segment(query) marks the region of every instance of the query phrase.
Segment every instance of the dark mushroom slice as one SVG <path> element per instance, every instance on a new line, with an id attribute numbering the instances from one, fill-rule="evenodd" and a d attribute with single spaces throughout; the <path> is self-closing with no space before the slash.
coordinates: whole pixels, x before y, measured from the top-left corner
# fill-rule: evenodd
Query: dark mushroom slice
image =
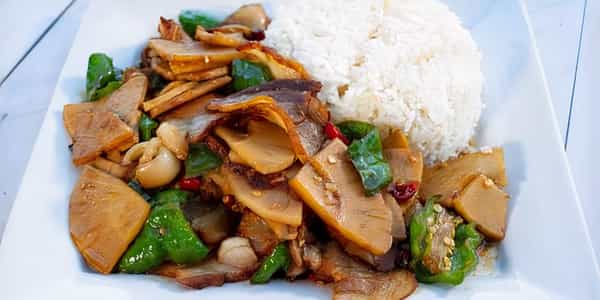
<path id="1" fill-rule="evenodd" d="M 237 10 L 226 18 L 222 23 L 222 25 L 240 24 L 245 26 L 256 32 L 261 31 L 265 31 L 270 23 L 270 20 L 261 4 L 248 4 L 242 6 Z"/>

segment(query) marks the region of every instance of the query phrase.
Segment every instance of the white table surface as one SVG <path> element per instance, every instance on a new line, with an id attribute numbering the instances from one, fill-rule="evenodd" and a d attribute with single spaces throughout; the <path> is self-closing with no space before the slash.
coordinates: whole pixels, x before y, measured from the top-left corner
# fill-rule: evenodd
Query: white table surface
<path id="1" fill-rule="evenodd" d="M 7 37 L 0 45 L 0 127 L 0 140 L 4 141 L 4 155 L 0 155 L 0 236 L 17 191 L 34 143 L 61 70 L 89 0 L 53 0 L 49 1 L 21 0 L 6 0 L 0 2 L 0 18 L 6 26 L 0 26 L 0 36 Z M 600 159 L 593 154 L 600 153 L 600 134 L 594 130 L 594 115 L 600 112 L 600 104 L 596 101 L 593 88 L 600 77 L 600 59 L 596 59 L 595 54 L 600 45 L 600 2 L 585 0 L 522 0 L 529 15 L 531 30 L 536 40 L 555 111 L 576 184 L 597 253 L 600 259 L 600 210 L 592 190 L 598 182 L 595 170 L 600 169 Z"/>

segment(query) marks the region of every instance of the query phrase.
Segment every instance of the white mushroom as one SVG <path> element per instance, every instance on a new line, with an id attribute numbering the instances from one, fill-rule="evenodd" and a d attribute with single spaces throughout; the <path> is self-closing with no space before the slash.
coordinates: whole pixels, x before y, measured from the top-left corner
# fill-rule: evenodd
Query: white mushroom
<path id="1" fill-rule="evenodd" d="M 251 246 L 248 239 L 240 237 L 230 237 L 221 242 L 217 255 L 218 262 L 243 269 L 250 269 L 256 266 L 258 259 Z"/>
<path id="2" fill-rule="evenodd" d="M 156 131 L 157 136 L 165 147 L 175 154 L 176 157 L 180 160 L 186 160 L 188 153 L 188 144 L 186 138 L 186 134 L 182 132 L 175 126 L 167 122 L 162 122 Z"/>
<path id="3" fill-rule="evenodd" d="M 135 177 L 144 188 L 156 188 L 170 183 L 178 174 L 181 168 L 181 164 L 174 154 L 165 147 L 161 146 L 158 151 L 158 154 L 151 160 L 147 162 L 141 163 L 136 167 Z"/>

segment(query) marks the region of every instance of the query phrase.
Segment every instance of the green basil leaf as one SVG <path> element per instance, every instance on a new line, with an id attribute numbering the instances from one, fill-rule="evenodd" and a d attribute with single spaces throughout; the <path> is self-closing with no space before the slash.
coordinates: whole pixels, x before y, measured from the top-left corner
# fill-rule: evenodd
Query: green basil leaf
<path id="1" fill-rule="evenodd" d="M 265 82 L 272 80 L 272 77 L 268 69 L 264 66 L 260 64 L 255 63 L 245 60 L 237 59 L 232 62 L 232 67 L 233 87 L 235 91 L 239 91 L 254 86 L 259 85 Z"/>
<path id="2" fill-rule="evenodd" d="M 189 36 L 194 37 L 195 35 L 196 27 L 199 25 L 208 30 L 216 27 L 222 22 L 217 19 L 203 12 L 196 10 L 183 10 L 179 16 L 179 21 L 183 29 Z"/>

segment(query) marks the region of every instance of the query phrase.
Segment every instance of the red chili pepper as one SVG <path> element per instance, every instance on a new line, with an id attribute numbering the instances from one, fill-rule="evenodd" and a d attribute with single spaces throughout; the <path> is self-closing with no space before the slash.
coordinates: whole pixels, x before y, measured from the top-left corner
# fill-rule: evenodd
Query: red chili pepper
<path id="1" fill-rule="evenodd" d="M 350 143 L 349 141 L 339 129 L 333 123 L 329 122 L 327 122 L 324 128 L 325 133 L 329 139 L 333 139 L 338 138 L 347 145 Z"/>
<path id="2" fill-rule="evenodd" d="M 418 184 L 415 182 L 406 182 L 408 183 L 400 184 L 395 184 L 389 191 L 391 194 L 396 200 L 397 201 L 401 203 L 406 201 L 413 197 L 416 193 L 418 189 Z"/>
<path id="3" fill-rule="evenodd" d="M 201 181 L 198 177 L 194 177 L 192 178 L 182 178 L 178 183 L 179 188 L 183 190 L 195 192 L 195 191 L 199 191 L 201 187 Z"/>

